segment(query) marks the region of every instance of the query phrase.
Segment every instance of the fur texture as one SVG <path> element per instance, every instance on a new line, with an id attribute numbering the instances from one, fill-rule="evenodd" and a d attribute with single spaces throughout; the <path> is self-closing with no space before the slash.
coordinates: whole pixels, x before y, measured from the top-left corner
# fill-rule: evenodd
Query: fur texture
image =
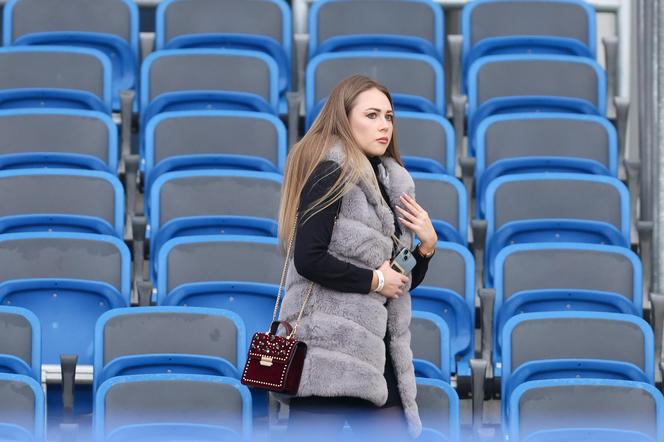
<path id="1" fill-rule="evenodd" d="M 407 291 L 397 300 L 390 300 L 378 294 L 342 293 L 315 284 L 297 331 L 297 338 L 309 345 L 297 396 L 315 395 L 329 397 L 343 396 L 360 397 L 380 406 L 387 401 L 387 388 L 383 374 L 386 356 L 383 339 L 388 328 L 390 333 L 390 348 L 399 391 L 411 436 L 417 437 L 422 430 L 416 401 L 416 387 L 410 342 L 411 298 Z M 365 268 L 375 269 L 391 258 L 392 246 L 391 235 L 395 232 L 392 212 L 384 203 L 380 194 L 361 182 L 343 197 L 340 212 L 332 234 L 329 251 L 335 257 Z M 380 178 L 386 189 L 393 207 L 397 203 L 401 194 L 406 193 L 414 197 L 414 183 L 407 171 L 391 158 L 383 157 Z M 289 264 L 286 292 L 281 309 L 280 318 L 295 324 L 310 282 L 298 274 L 291 258 Z M 336 145 L 331 148 L 327 158 L 341 164 L 344 156 L 342 148 Z M 412 244 L 412 234 L 402 225 L 403 236 L 399 239 L 409 248 Z"/>

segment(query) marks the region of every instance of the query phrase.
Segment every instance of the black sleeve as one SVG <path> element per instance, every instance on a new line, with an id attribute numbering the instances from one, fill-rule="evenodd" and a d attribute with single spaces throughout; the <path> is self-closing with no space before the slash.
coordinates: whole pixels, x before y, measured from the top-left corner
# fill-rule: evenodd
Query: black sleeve
<path id="1" fill-rule="evenodd" d="M 373 274 L 373 270 L 359 267 L 340 260 L 331 255 L 328 250 L 336 217 L 341 204 L 341 199 L 310 217 L 303 224 L 302 217 L 298 219 L 294 251 L 294 264 L 299 274 L 310 280 L 328 288 L 343 292 L 370 293 Z M 302 213 L 331 188 L 340 174 L 337 164 L 331 161 L 324 161 L 319 164 L 304 187 L 300 200 L 298 213 Z"/>
<path id="2" fill-rule="evenodd" d="M 426 275 L 431 258 L 426 258 L 421 256 L 417 250 L 413 250 L 413 254 L 416 260 L 416 264 L 412 271 L 411 276 L 412 281 L 410 290 L 416 288 L 424 279 Z"/>

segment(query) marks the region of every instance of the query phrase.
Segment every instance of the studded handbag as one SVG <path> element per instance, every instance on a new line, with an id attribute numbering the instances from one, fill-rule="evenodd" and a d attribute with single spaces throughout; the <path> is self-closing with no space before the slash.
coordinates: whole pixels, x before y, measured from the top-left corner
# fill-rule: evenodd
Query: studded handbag
<path id="1" fill-rule="evenodd" d="M 295 395 L 298 390 L 307 348 L 305 343 L 296 339 L 296 330 L 310 296 L 313 290 L 313 282 L 309 285 L 307 293 L 294 327 L 286 321 L 276 321 L 282 291 L 286 277 L 289 257 L 291 252 L 297 221 L 297 216 L 289 242 L 288 249 L 275 304 L 272 321 L 269 331 L 255 333 L 252 338 L 246 362 L 241 379 L 241 383 L 250 387 L 291 395 Z M 277 332 L 280 325 L 286 329 L 286 336 L 278 336 Z"/>

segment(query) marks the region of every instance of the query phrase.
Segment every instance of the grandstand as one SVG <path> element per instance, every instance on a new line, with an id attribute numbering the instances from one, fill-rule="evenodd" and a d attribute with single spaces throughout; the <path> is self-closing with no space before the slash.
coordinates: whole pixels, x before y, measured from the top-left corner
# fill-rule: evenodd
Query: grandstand
<path id="1" fill-rule="evenodd" d="M 269 325 L 284 259 L 276 240 L 280 192 L 288 150 L 312 124 L 333 87 L 349 74 L 366 74 L 386 85 L 393 94 L 399 150 L 416 184 L 418 202 L 429 212 L 439 238 L 425 281 L 412 292 L 412 347 L 424 441 L 664 441 L 664 254 L 663 181 L 660 176 L 662 77 L 653 58 L 664 64 L 664 48 L 654 35 L 664 27 L 664 0 L 2 0 L 0 66 L 0 441 L 280 441 L 286 430 L 289 409 L 264 392 L 251 390 L 239 382 L 252 334 Z"/>

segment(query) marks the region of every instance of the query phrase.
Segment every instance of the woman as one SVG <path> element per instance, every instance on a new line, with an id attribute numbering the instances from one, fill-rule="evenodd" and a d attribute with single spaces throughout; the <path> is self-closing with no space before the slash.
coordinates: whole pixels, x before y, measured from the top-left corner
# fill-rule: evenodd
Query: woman
<path id="1" fill-rule="evenodd" d="M 309 345 L 297 397 L 290 399 L 289 436 L 294 437 L 302 433 L 310 439 L 314 430 L 316 440 L 335 440 L 345 421 L 361 439 L 402 440 L 409 434 L 415 438 L 422 429 L 415 400 L 416 389 L 410 342 L 411 303 L 409 291 L 422 281 L 435 248 L 437 237 L 427 213 L 415 202 L 413 180 L 403 167 L 394 137 L 394 115 L 391 97 L 387 89 L 368 77 L 356 75 L 344 80 L 336 86 L 310 130 L 291 151 L 286 169 L 279 219 L 279 238 L 284 249 L 296 224 L 294 246 L 280 318 L 295 325 L 311 281 L 315 283 L 297 330 L 297 338 Z M 404 247 L 411 249 L 415 233 L 421 242 L 413 251 L 416 264 L 409 277 L 390 268 L 390 259 Z"/>

